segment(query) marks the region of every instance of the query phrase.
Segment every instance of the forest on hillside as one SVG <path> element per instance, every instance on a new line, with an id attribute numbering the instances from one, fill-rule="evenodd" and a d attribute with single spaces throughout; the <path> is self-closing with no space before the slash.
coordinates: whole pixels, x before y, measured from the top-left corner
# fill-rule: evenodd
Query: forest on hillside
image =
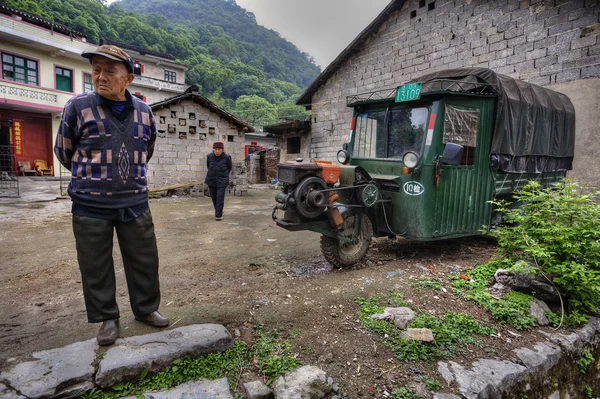
<path id="1" fill-rule="evenodd" d="M 130 44 L 152 50 L 173 55 L 177 61 L 191 67 L 186 73 L 186 84 L 200 86 L 200 93 L 228 111 L 258 126 L 274 123 L 280 118 L 304 119 L 308 113 L 303 108 L 295 105 L 295 100 L 321 71 L 308 54 L 300 52 L 296 46 L 282 38 L 277 32 L 258 25 L 254 16 L 236 4 L 234 0 L 119 0 L 107 6 L 104 0 L 3 0 L 4 4 L 68 27 L 84 34 L 89 42 L 98 44 L 102 38 Z"/>

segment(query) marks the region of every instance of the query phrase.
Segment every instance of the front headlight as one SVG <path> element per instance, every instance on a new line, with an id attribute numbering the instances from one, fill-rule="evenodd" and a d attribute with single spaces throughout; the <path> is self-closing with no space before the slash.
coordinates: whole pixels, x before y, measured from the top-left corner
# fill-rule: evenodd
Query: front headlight
<path id="1" fill-rule="evenodd" d="M 337 159 L 340 164 L 346 164 L 350 162 L 350 153 L 344 150 L 339 150 L 337 154 Z"/>
<path id="2" fill-rule="evenodd" d="M 419 159 L 418 155 L 413 152 L 407 152 L 403 157 L 403 162 L 405 166 L 412 169 L 413 168 L 418 164 Z"/>

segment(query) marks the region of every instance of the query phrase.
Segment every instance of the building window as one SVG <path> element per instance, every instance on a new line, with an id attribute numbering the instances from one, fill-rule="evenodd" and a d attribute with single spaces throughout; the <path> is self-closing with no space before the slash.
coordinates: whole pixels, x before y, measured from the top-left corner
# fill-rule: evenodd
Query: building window
<path id="1" fill-rule="evenodd" d="M 56 89 L 62 91 L 73 92 L 73 72 L 72 70 L 60 67 L 55 67 L 56 81 Z"/>
<path id="2" fill-rule="evenodd" d="M 290 154 L 296 154 L 301 152 L 301 137 L 291 137 L 287 139 L 287 153 Z"/>
<path id="3" fill-rule="evenodd" d="M 170 71 L 165 70 L 165 80 L 169 82 L 176 82 L 176 72 Z"/>
<path id="4" fill-rule="evenodd" d="M 134 61 L 134 72 L 133 70 L 134 75 L 142 75 L 142 74 L 144 71 L 144 65 L 137 61 L 138 60 Z"/>
<path id="5" fill-rule="evenodd" d="M 83 92 L 85 93 L 90 92 L 94 90 L 92 78 L 92 75 L 88 73 L 84 73 L 83 76 Z"/>
<path id="6" fill-rule="evenodd" d="M 37 61 L 32 60 L 16 56 L 10 54 L 2 53 L 2 78 L 5 79 L 34 85 L 38 85 L 38 65 Z"/>

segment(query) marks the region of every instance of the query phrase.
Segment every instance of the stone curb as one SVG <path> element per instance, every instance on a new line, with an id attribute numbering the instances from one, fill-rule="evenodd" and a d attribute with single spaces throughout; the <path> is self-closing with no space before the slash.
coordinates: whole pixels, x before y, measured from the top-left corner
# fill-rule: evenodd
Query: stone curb
<path id="1" fill-rule="evenodd" d="M 536 394 L 540 393 L 539 388 L 543 388 L 545 397 L 560 398 L 560 391 L 571 392 L 576 398 L 580 393 L 579 386 L 575 380 L 571 386 L 559 386 L 557 382 L 563 378 L 561 365 L 576 369 L 578 360 L 584 347 L 590 348 L 597 354 L 600 350 L 600 319 L 592 318 L 584 327 L 570 334 L 539 332 L 546 337 L 546 341 L 537 342 L 533 348 L 520 348 L 514 350 L 516 357 L 513 361 L 505 360 L 481 359 L 476 361 L 468 368 L 453 361 L 445 362 L 438 362 L 438 370 L 448 384 L 456 383 L 463 398 L 472 399 L 488 399 L 506 397 L 517 392 L 528 392 L 534 389 Z M 596 371 L 596 379 L 600 378 L 600 372 Z M 553 378 L 553 373 L 557 374 L 557 378 Z M 539 386 L 538 382 L 542 382 L 542 387 Z"/>
<path id="2" fill-rule="evenodd" d="M 26 360 L 18 359 L 8 359 L 4 367 L 5 371 L 0 374 L 0 398 L 20 398 L 19 393 L 31 399 L 60 397 L 65 398 L 77 397 L 96 386 L 107 387 L 119 382 L 135 379 L 145 368 L 154 373 L 171 366 L 173 360 L 189 356 L 195 357 L 226 350 L 233 345 L 233 339 L 224 326 L 213 324 L 201 324 L 182 327 L 141 336 L 120 339 L 102 355 L 97 354 L 99 347 L 94 339 L 76 343 L 59 348 L 33 353 Z"/>

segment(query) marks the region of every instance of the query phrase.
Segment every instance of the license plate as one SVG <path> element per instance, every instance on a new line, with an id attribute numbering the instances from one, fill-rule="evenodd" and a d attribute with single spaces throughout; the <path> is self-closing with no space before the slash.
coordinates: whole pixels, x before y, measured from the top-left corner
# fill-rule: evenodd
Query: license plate
<path id="1" fill-rule="evenodd" d="M 418 100 L 420 97 L 422 86 L 421 81 L 416 83 L 406 84 L 398 87 L 396 97 L 396 102 L 400 102 Z"/>

